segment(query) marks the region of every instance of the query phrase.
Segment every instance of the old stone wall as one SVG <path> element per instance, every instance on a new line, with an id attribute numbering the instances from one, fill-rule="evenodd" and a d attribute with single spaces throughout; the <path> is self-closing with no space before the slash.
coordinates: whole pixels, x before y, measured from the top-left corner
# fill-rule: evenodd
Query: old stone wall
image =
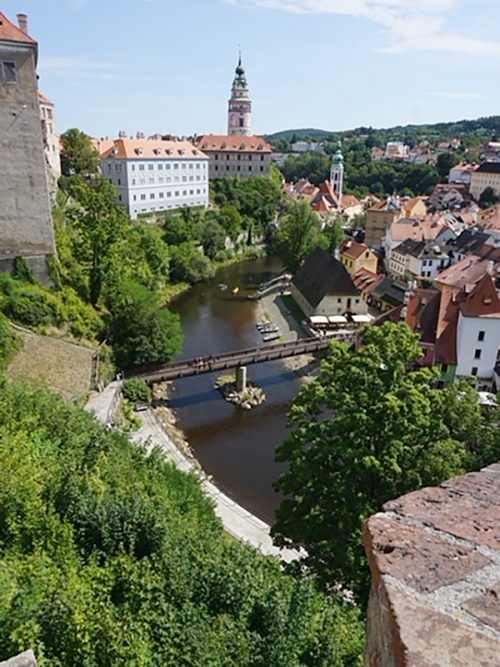
<path id="1" fill-rule="evenodd" d="M 4 662 L 0 662 L 0 667 L 37 667 L 37 663 L 33 651 L 29 650 Z"/>
<path id="2" fill-rule="evenodd" d="M 372 587 L 369 604 L 365 667 L 500 667 L 500 463 L 477 472 L 449 480 L 439 487 L 422 489 L 385 504 L 384 511 L 371 517 L 365 524 L 365 544 L 372 575 Z"/>
<path id="3" fill-rule="evenodd" d="M 42 258 L 55 252 L 55 247 L 48 192 L 39 105 L 37 95 L 37 84 L 35 66 L 35 46 L 20 44 L 9 44 L 4 42 L 0 44 L 0 60 L 15 61 L 17 68 L 18 79 L 16 83 L 6 83 L 0 78 L 0 261 L 8 267 L 8 261 L 19 255 L 28 258 Z M 34 259 L 35 271 L 39 267 Z"/>

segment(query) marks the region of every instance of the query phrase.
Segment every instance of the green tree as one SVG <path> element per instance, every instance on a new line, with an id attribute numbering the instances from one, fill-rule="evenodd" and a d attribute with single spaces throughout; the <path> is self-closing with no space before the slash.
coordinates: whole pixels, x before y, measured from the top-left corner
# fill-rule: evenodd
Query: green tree
<path id="1" fill-rule="evenodd" d="M 326 248 L 332 255 L 345 238 L 345 234 L 343 226 L 343 221 L 341 217 L 336 214 L 334 217 L 326 222 L 323 232 L 323 236 L 325 240 Z"/>
<path id="2" fill-rule="evenodd" d="M 277 249 L 286 267 L 295 272 L 314 247 L 322 241 L 321 230 L 321 222 L 319 217 L 305 200 L 292 204 L 287 214 L 282 218 L 277 237 Z"/>
<path id="3" fill-rule="evenodd" d="M 71 221 L 77 233 L 74 243 L 74 253 L 87 277 L 89 296 L 90 301 L 94 306 L 98 301 L 103 287 L 109 275 L 114 262 L 117 241 L 121 238 L 125 230 L 127 219 L 124 209 L 115 204 L 116 191 L 113 186 L 103 180 L 99 180 L 90 185 L 81 182 L 74 187 L 74 194 L 77 200 L 77 205 L 68 212 L 68 217 Z"/>
<path id="4" fill-rule="evenodd" d="M 216 220 L 209 217 L 203 223 L 200 235 L 204 253 L 209 259 L 215 259 L 219 252 L 224 249 L 226 236 L 224 228 Z"/>
<path id="5" fill-rule="evenodd" d="M 482 192 L 479 198 L 479 205 L 483 208 L 487 208 L 496 204 L 500 200 L 494 189 L 490 186 L 487 186 Z"/>
<path id="6" fill-rule="evenodd" d="M 205 256 L 200 251 L 195 242 L 186 242 L 170 248 L 171 259 L 170 270 L 171 280 L 178 282 L 196 283 L 208 279 L 214 275 L 215 271 L 209 258 Z"/>
<path id="7" fill-rule="evenodd" d="M 164 228 L 164 236 L 165 242 L 169 245 L 179 245 L 179 244 L 194 240 L 193 225 L 186 221 L 184 217 L 178 213 L 169 212 L 165 217 Z"/>
<path id="8" fill-rule="evenodd" d="M 454 166 L 458 164 L 460 160 L 458 155 L 455 153 L 447 152 L 439 155 L 437 159 L 436 167 L 438 172 L 441 179 L 447 181 L 449 172 Z"/>
<path id="9" fill-rule="evenodd" d="M 10 361 L 19 345 L 19 341 L 12 328 L 7 318 L 0 312 L 0 372 L 4 370 Z"/>
<path id="10" fill-rule="evenodd" d="M 462 473 L 467 463 L 467 448 L 459 428 L 460 421 L 468 416 L 467 401 L 460 402 L 459 391 L 454 395 L 460 406 L 460 416 L 454 424 L 443 416 L 450 395 L 435 387 L 436 373 L 416 366 L 421 354 L 416 337 L 407 326 L 386 323 L 365 329 L 362 348 L 354 351 L 344 342 L 332 343 L 329 356 L 323 362 L 319 377 L 301 390 L 289 414 L 292 433 L 277 451 L 277 460 L 288 464 L 288 469 L 280 476 L 276 488 L 286 496 L 277 513 L 277 522 L 273 531 L 277 544 L 302 544 L 308 551 L 308 562 L 326 584 L 341 583 L 351 588 L 362 598 L 367 594 L 369 580 L 361 538 L 361 522 L 380 509 L 385 501 L 426 485 L 434 485 L 453 475 Z"/>
<path id="11" fill-rule="evenodd" d="M 99 156 L 96 150 L 92 146 L 90 137 L 80 130 L 76 128 L 72 128 L 61 134 L 61 167 L 63 175 L 68 176 L 77 175 L 84 176 L 96 174 L 99 163 Z"/>
<path id="12" fill-rule="evenodd" d="M 311 576 L 284 574 L 278 559 L 267 558 L 243 544 L 228 540 L 196 476 L 186 474 L 168 463 L 157 448 L 147 454 L 119 433 L 107 431 L 88 414 L 39 388 L 27 388 L 0 378 L 0 662 L 30 646 L 36 651 L 39 667 L 85 665 L 89 667 L 128 665 L 199 665 L 215 667 L 326 667 L 358 667 L 361 663 L 363 629 L 358 609 L 332 596 L 320 595 Z"/>
<path id="13" fill-rule="evenodd" d="M 121 285 L 117 292 L 111 297 L 112 313 L 110 332 L 110 337 L 117 364 L 121 368 L 126 368 L 138 365 L 151 364 L 167 362 L 180 352 L 182 345 L 182 331 L 179 316 L 162 306 L 157 295 L 138 283 L 130 281 Z"/>
<path id="14" fill-rule="evenodd" d="M 151 391 L 148 385 L 144 381 L 137 378 L 127 378 L 122 385 L 122 392 L 124 397 L 133 403 L 148 402 L 151 397 Z"/>

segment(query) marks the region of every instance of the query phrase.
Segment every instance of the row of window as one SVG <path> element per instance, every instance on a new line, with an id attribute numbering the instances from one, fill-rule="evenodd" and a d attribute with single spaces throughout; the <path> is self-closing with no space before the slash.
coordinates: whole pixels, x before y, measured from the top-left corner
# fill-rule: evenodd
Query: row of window
<path id="1" fill-rule="evenodd" d="M 153 171 L 156 167 L 157 170 L 184 169 L 191 169 L 189 170 L 198 169 L 206 169 L 206 162 L 148 162 L 147 165 L 149 171 Z M 145 170 L 145 164 L 143 163 L 138 164 L 138 168 L 141 172 Z M 136 164 L 132 163 L 131 167 L 132 171 L 136 171 Z"/>
<path id="2" fill-rule="evenodd" d="M 174 209 L 179 208 L 179 204 L 173 204 L 167 205 L 152 206 L 148 208 L 134 209 L 131 211 L 131 215 L 136 215 L 140 213 L 149 213 L 157 211 L 162 211 L 168 209 Z M 192 201 L 187 204 L 190 206 L 196 206 L 198 205 L 203 206 L 207 203 L 202 200 L 197 201 Z"/>
<path id="3" fill-rule="evenodd" d="M 240 154 L 239 152 L 237 155 L 237 160 L 240 161 L 245 157 Z M 247 157 L 247 161 L 252 161 L 253 157 L 250 153 Z M 261 155 L 256 157 L 260 157 L 260 161 L 264 161 L 265 159 L 265 155 Z M 219 159 L 219 154 L 215 153 L 214 158 L 217 162 Z M 230 154 L 226 154 L 226 160 L 230 160 L 231 157 L 234 157 Z M 222 161 L 223 157 L 221 154 L 220 158 Z"/>
<path id="4" fill-rule="evenodd" d="M 196 189 L 196 191 L 193 189 L 173 192 L 171 191 L 155 193 L 149 193 L 149 200 L 156 200 L 156 194 L 158 194 L 158 199 L 170 198 L 173 196 L 178 197 L 182 195 L 183 197 L 197 195 L 206 194 L 207 192 L 206 188 Z M 140 194 L 140 201 L 145 201 L 147 198 L 146 194 Z M 137 201 L 137 195 L 133 194 L 133 201 Z"/>
<path id="5" fill-rule="evenodd" d="M 164 176 L 154 177 L 149 177 L 147 183 L 149 185 L 168 183 L 189 182 L 198 182 L 202 181 L 206 183 L 207 177 L 199 175 L 193 176 L 192 175 L 188 177 L 186 176 L 162 177 Z M 133 178 L 131 181 L 131 187 L 139 185 L 140 186 L 146 185 L 146 179 L 144 178 L 137 179 Z M 121 186 L 122 182 L 121 178 L 116 178 L 116 186 Z M 113 184 L 113 179 L 109 177 L 109 182 Z"/>
<path id="6" fill-rule="evenodd" d="M 239 164 L 237 167 L 229 165 L 225 166 L 225 170 L 223 166 L 220 167 L 220 171 L 235 171 L 239 172 L 242 171 L 241 167 Z M 253 171 L 252 169 L 252 165 L 247 166 L 249 167 L 243 169 L 243 171 L 249 172 Z M 260 166 L 260 172 L 264 172 L 265 169 L 264 166 Z M 219 171 L 219 165 L 215 165 L 215 168 L 214 166 L 215 171 Z M 256 170 L 257 172 L 257 167 Z"/>

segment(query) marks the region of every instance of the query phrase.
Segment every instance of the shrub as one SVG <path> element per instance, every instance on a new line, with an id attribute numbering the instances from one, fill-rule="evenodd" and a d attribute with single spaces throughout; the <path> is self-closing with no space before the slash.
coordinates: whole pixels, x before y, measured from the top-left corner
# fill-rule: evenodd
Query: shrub
<path id="1" fill-rule="evenodd" d="M 137 378 L 131 378 L 124 381 L 122 387 L 122 392 L 125 398 L 135 404 L 142 402 L 149 402 L 151 395 L 150 387 L 144 381 Z"/>

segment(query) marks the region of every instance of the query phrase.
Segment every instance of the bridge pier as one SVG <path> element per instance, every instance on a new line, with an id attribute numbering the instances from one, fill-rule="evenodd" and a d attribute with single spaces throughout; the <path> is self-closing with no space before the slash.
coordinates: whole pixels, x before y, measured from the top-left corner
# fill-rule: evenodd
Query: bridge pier
<path id="1" fill-rule="evenodd" d="M 239 393 L 245 392 L 247 388 L 248 376 L 248 372 L 247 366 L 238 366 L 236 370 L 236 391 Z"/>

